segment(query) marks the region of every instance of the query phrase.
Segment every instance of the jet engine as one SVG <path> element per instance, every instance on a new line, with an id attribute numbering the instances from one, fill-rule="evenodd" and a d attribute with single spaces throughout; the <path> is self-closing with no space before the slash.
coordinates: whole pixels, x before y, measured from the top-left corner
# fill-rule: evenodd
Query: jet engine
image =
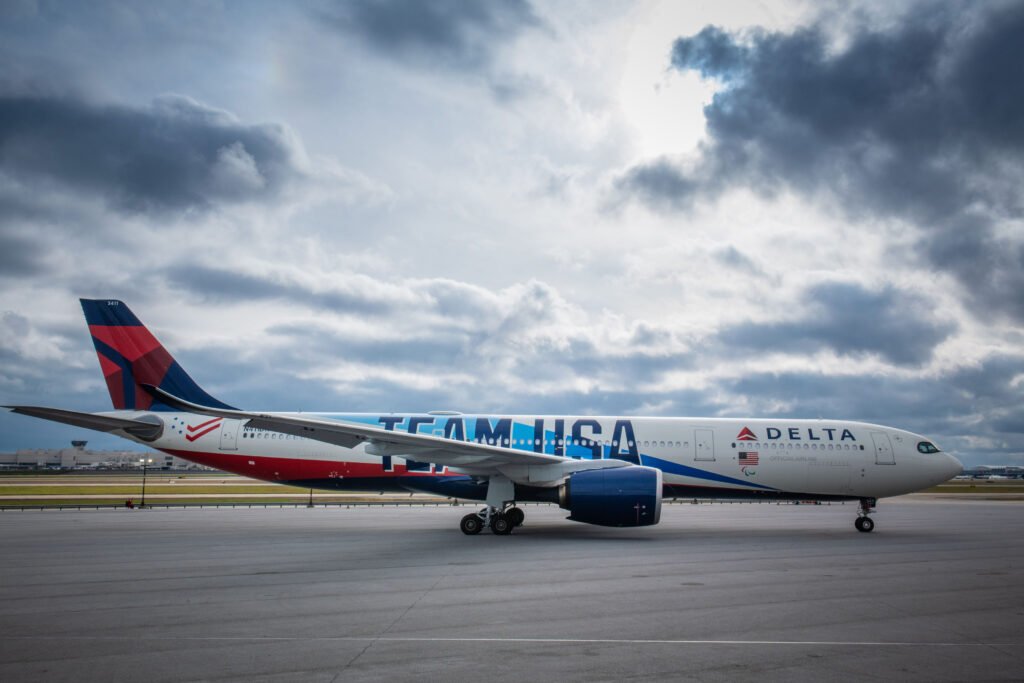
<path id="1" fill-rule="evenodd" d="M 572 474 L 559 489 L 559 505 L 570 512 L 568 519 L 601 526 L 629 527 L 654 525 L 659 523 L 662 503 L 662 470 L 644 466 L 630 466 L 626 467 L 582 471 Z"/>

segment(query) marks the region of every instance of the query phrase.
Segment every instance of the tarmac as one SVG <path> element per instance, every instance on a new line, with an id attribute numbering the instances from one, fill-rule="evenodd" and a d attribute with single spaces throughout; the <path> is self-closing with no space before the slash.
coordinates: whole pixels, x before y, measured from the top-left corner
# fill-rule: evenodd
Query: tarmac
<path id="1" fill-rule="evenodd" d="M 570 523 L 556 507 L 526 506 L 527 524 L 510 536 L 464 536 L 456 526 L 468 507 L 3 511 L 0 515 L 0 681 L 492 681 L 747 680 L 940 681 L 1024 679 L 1024 506 L 1013 502 L 904 499 L 881 500 L 873 534 L 854 530 L 855 505 L 666 504 L 660 526 L 637 529 L 609 529 Z"/>

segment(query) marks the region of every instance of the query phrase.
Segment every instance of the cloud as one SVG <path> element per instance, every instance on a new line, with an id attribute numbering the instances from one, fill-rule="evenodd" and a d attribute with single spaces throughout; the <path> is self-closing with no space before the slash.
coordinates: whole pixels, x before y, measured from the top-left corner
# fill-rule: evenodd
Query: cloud
<path id="1" fill-rule="evenodd" d="M 314 309 L 374 316 L 388 314 L 405 295 L 402 290 L 358 275 L 337 277 L 329 284 L 304 281 L 299 275 L 287 272 L 265 272 L 257 274 L 238 269 L 227 269 L 189 263 L 171 266 L 159 275 L 175 289 L 186 291 L 203 300 L 221 303 L 234 303 L 250 301 L 278 300 Z"/>
<path id="2" fill-rule="evenodd" d="M 21 237 L 0 232 L 0 278 L 23 277 L 37 275 L 45 271 L 44 258 L 44 249 L 36 243 Z"/>
<path id="3" fill-rule="evenodd" d="M 1024 430 L 1020 406 L 1024 400 L 1024 386 L 1018 379 L 1024 375 L 1024 356 L 997 354 L 972 367 L 956 369 L 942 375 L 921 377 L 880 374 L 833 376 L 803 371 L 754 374 L 731 380 L 723 379 L 718 383 L 720 389 L 733 397 L 733 405 L 746 396 L 744 411 L 766 416 L 801 418 L 812 417 L 854 419 L 895 426 L 936 438 L 944 449 L 956 451 L 968 465 L 989 462 L 1024 462 L 1024 452 L 1020 445 Z"/>
<path id="4" fill-rule="evenodd" d="M 918 296 L 889 287 L 874 292 L 852 283 L 828 282 L 811 287 L 793 307 L 803 313 L 797 320 L 766 323 L 750 322 L 726 328 L 714 340 L 730 348 L 752 353 L 777 352 L 795 354 L 806 354 L 832 349 L 837 355 L 854 357 L 876 355 L 896 365 L 922 365 L 931 359 L 934 348 L 954 332 L 955 324 L 935 320 L 928 302 Z"/>
<path id="5" fill-rule="evenodd" d="M 471 412 L 800 417 L 816 416 L 859 419 L 903 427 L 928 435 L 975 462 L 1011 460 L 1019 455 L 1024 358 L 1012 355 L 996 356 L 937 376 L 908 373 L 829 374 L 799 370 L 767 372 L 760 368 L 735 376 L 736 365 L 702 349 L 691 349 L 673 328 L 642 320 L 627 321 L 578 309 L 550 285 L 532 280 L 495 290 L 448 279 L 379 280 L 359 274 L 298 272 L 271 268 L 222 270 L 194 265 L 155 272 L 143 288 L 163 292 L 162 281 L 193 296 L 161 296 L 198 312 L 212 307 L 199 305 L 193 298 L 215 302 L 216 334 L 209 336 L 209 322 L 180 317 L 169 337 L 154 327 L 189 373 L 216 397 L 247 408 L 280 410 L 423 411 L 442 408 Z M 806 289 L 794 320 L 781 323 L 748 323 L 723 330 L 712 342 L 751 356 L 767 351 L 804 353 L 830 349 L 849 356 L 877 355 L 895 364 L 920 362 L 947 331 L 928 316 L 927 303 L 917 295 L 892 288 L 873 290 L 834 281 Z M 0 391 L 8 403 L 37 403 L 96 410 L 106 408 L 106 393 L 83 325 L 60 319 L 43 325 L 32 316 L 12 312 L 0 316 Z M 857 333 L 860 326 L 893 328 L 892 336 L 880 339 Z M 151 323 L 154 303 L 135 312 Z M 41 432 L 19 433 L 18 439 L 38 439 Z"/>
<path id="6" fill-rule="evenodd" d="M 637 197 L 648 204 L 660 209 L 677 210 L 688 210 L 692 207 L 706 181 L 688 176 L 669 160 L 662 158 L 630 168 L 616 183 L 619 191 Z"/>
<path id="7" fill-rule="evenodd" d="M 295 185 L 307 180 L 307 164 L 301 144 L 284 126 L 274 124 L 246 125 L 233 116 L 181 96 L 163 96 L 147 107 L 96 104 L 74 97 L 0 94 L 0 173 L 24 181 L 39 181 L 81 193 L 98 194 L 117 210 L 128 212 L 154 212 L 204 210 L 216 205 L 250 201 L 274 201 Z"/>
<path id="8" fill-rule="evenodd" d="M 662 210 L 689 210 L 696 201 L 713 200 L 734 187 L 746 187 L 768 197 L 790 190 L 838 207 L 852 219 L 886 218 L 909 222 L 921 231 L 916 253 L 924 264 L 953 275 L 969 296 L 972 310 L 980 317 L 1005 316 L 1024 322 L 1024 243 L 1018 230 L 1007 229 L 1024 217 L 1019 188 L 1024 177 L 1024 81 L 1020 77 L 1019 46 L 1024 39 L 1024 5 L 1009 3 L 918 3 L 893 25 L 878 29 L 860 22 L 839 42 L 828 32 L 837 17 L 826 16 L 816 25 L 786 33 L 757 30 L 734 34 L 710 26 L 693 36 L 676 39 L 671 54 L 673 68 L 683 71 L 694 70 L 722 85 L 705 111 L 708 138 L 697 162 L 688 168 L 669 158 L 653 159 L 629 169 L 617 181 L 619 192 Z"/>
<path id="9" fill-rule="evenodd" d="M 668 330 L 645 323 L 633 324 L 614 335 L 544 282 L 529 280 L 496 291 L 448 279 L 412 279 L 387 282 L 354 273 L 296 273 L 279 269 L 231 270 L 184 263 L 157 275 L 175 289 L 217 304 L 227 317 L 232 310 L 253 310 L 247 306 L 255 302 L 270 323 L 259 333 L 258 353 L 274 358 L 268 365 L 301 377 L 311 372 L 346 398 L 384 382 L 426 389 L 432 387 L 449 405 L 493 402 L 497 407 L 506 393 L 539 396 L 549 393 L 646 386 L 660 383 L 666 375 L 693 367 L 693 353 Z M 288 311 L 284 321 L 274 311 Z"/>
<path id="10" fill-rule="evenodd" d="M 540 21 L 527 0 L 510 0 L 495 3 L 477 2 L 470 0 L 339 0 L 323 11 L 322 16 L 329 25 L 359 40 L 367 47 L 384 57 L 419 65 L 440 66 L 459 70 L 478 71 L 490 65 L 496 48 L 528 29 L 540 26 Z"/>

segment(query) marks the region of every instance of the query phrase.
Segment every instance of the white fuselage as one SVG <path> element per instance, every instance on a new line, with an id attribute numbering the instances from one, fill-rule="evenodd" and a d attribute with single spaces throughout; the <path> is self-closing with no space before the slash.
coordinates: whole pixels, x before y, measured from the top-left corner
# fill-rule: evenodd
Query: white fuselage
<path id="1" fill-rule="evenodd" d="M 316 414 L 321 417 L 498 446 L 509 449 L 583 459 L 618 459 L 661 469 L 666 495 L 773 497 L 782 494 L 878 499 L 928 488 L 961 473 L 960 462 L 942 452 L 922 452 L 918 446 L 928 440 L 907 431 L 861 422 L 826 420 L 554 416 L 486 416 L 451 414 Z M 355 487 L 361 478 L 383 485 L 391 478 L 399 488 L 401 479 L 476 474 L 471 467 L 432 468 L 401 457 L 382 457 L 363 445 L 348 449 L 319 441 L 246 427 L 243 421 L 176 412 L 145 413 L 159 417 L 164 423 L 163 433 L 147 445 L 188 459 L 257 478 L 283 482 L 327 481 L 330 488 Z M 507 474 L 516 484 L 532 485 L 527 468 L 508 467 Z M 110 415 L 138 417 L 144 413 L 119 411 Z"/>

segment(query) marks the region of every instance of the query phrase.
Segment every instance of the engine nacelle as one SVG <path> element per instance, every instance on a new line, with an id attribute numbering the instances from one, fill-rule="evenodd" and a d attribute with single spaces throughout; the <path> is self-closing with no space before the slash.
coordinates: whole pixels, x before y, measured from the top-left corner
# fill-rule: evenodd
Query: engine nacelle
<path id="1" fill-rule="evenodd" d="M 623 527 L 655 525 L 660 519 L 662 500 L 662 473 L 659 469 L 643 466 L 624 467 L 582 471 L 572 474 L 559 489 L 561 507 L 570 511 L 568 519 L 596 525 Z"/>

